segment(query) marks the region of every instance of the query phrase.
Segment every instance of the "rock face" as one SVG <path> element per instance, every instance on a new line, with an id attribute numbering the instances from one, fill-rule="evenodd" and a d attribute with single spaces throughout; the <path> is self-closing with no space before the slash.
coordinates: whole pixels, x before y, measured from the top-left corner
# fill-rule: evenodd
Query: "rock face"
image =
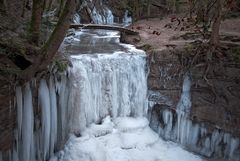
<path id="1" fill-rule="evenodd" d="M 237 135 L 240 136 L 240 76 L 240 68 L 229 63 L 224 63 L 221 68 L 220 65 L 215 65 L 212 70 L 212 73 L 208 81 L 212 83 L 216 87 L 212 87 L 207 86 L 206 81 L 202 81 L 199 77 L 198 71 L 205 71 L 202 69 L 194 69 L 192 73 L 193 73 L 193 79 L 194 83 L 193 85 L 192 92 L 193 98 L 192 115 L 197 116 L 198 120 L 202 121 L 206 121 L 214 124 L 219 127 Z"/>
<path id="2" fill-rule="evenodd" d="M 152 51 L 148 53 L 149 69 L 148 85 L 149 91 L 149 117 L 151 127 L 163 137 L 168 140 L 172 140 L 180 143 L 188 149 L 209 157 L 229 158 L 231 160 L 238 161 L 240 150 L 239 151 L 240 123 L 239 121 L 240 117 L 240 95 L 239 91 L 240 85 L 240 70 L 238 66 L 233 66 L 232 63 L 226 62 L 221 65 L 216 65 L 211 68 L 211 71 L 206 80 L 203 79 L 203 75 L 206 70 L 205 68 L 194 68 L 189 71 L 191 80 L 191 88 L 190 92 L 191 108 L 188 115 L 180 115 L 178 109 L 180 97 L 182 100 L 182 89 L 184 76 L 186 72 L 182 66 L 179 57 L 166 48 L 166 50 Z M 179 135 L 178 130 L 182 125 L 178 124 L 184 124 L 183 129 L 186 125 L 186 131 L 182 131 Z M 215 141 L 217 137 L 219 141 Z"/>
<path id="3" fill-rule="evenodd" d="M 203 73 L 205 72 L 205 68 L 194 68 L 190 70 L 192 81 L 191 91 L 192 95 L 192 103 L 191 114 L 193 118 L 200 122 L 207 122 L 226 131 L 233 133 L 238 136 L 240 136 L 240 90 L 240 68 L 231 64 L 226 62 L 225 64 L 221 65 L 222 67 L 218 65 L 213 66 L 212 73 L 205 81 L 203 78 Z M 149 69 L 148 84 L 149 90 L 155 91 L 159 92 L 168 98 L 171 102 L 171 106 L 167 105 L 171 108 L 176 108 L 177 103 L 180 97 L 182 86 L 184 70 L 177 56 L 168 50 L 151 51 L 148 57 L 149 65 Z M 215 86 L 213 87 L 209 86 L 208 82 L 206 81 L 210 82 Z M 161 104 L 165 105 L 163 102 Z"/>

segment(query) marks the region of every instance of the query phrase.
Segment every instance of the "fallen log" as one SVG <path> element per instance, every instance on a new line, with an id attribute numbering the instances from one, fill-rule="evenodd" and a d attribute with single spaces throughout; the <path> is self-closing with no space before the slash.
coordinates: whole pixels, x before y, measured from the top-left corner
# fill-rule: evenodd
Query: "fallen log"
<path id="1" fill-rule="evenodd" d="M 84 29 L 98 29 L 109 30 L 118 31 L 122 33 L 124 33 L 130 35 L 138 35 L 139 33 L 133 30 L 118 26 L 108 25 L 92 24 L 72 24 L 71 23 L 70 28 L 75 28 L 75 29 L 79 28 Z"/>

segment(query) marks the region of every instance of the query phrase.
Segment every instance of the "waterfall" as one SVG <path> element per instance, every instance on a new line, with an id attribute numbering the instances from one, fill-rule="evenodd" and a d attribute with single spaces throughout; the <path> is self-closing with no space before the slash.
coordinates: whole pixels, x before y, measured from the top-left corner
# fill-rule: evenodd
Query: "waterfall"
<path id="1" fill-rule="evenodd" d="M 121 52 L 117 52 L 113 54 L 100 54 L 92 56 L 86 54 L 84 55 L 73 56 L 73 69 L 71 70 L 70 83 L 72 85 L 70 93 L 70 106 L 72 106 L 72 112 L 73 118 L 71 126 L 73 131 L 81 131 L 93 122 L 98 122 L 108 115 L 110 115 L 114 118 L 121 116 L 121 117 L 128 116 L 142 116 L 146 115 L 146 94 L 147 90 L 145 68 L 145 56 L 140 54 L 136 55 L 132 55 Z"/>
<path id="2" fill-rule="evenodd" d="M 115 44 L 119 44 L 123 50 L 108 53 L 90 54 L 80 54 L 71 56 L 72 67 L 65 72 L 52 74 L 47 78 L 42 78 L 41 80 L 30 83 L 23 87 L 16 87 L 16 101 L 18 113 L 17 118 L 18 122 L 15 148 L 12 149 L 11 161 L 45 161 L 54 155 L 54 152 L 60 148 L 68 139 L 69 133 L 80 134 L 93 123 L 100 123 L 107 115 L 113 118 L 130 116 L 133 117 L 141 117 L 147 115 L 147 76 L 145 71 L 146 67 L 146 56 L 144 52 L 135 48 L 130 45 L 120 44 L 115 39 L 120 37 L 115 34 L 99 32 L 102 34 L 92 35 L 94 39 L 104 38 L 106 44 L 110 41 Z M 92 46 L 97 46 L 97 43 L 103 41 L 96 41 Z M 88 40 L 92 41 L 92 37 Z M 77 42 L 75 38 L 73 41 Z M 75 36 L 82 35 L 84 33 Z"/>
<path id="3" fill-rule="evenodd" d="M 73 23 L 76 24 L 80 24 L 81 22 L 81 18 L 79 14 L 77 12 L 75 15 L 74 13 L 73 19 Z"/>
<path id="4" fill-rule="evenodd" d="M 128 14 L 128 10 L 126 10 L 124 16 L 123 20 L 123 24 L 126 26 L 130 25 L 132 22 L 132 16 L 131 18 Z"/>
<path id="5" fill-rule="evenodd" d="M 101 8 L 103 9 L 97 10 L 96 7 L 94 7 L 91 11 L 89 8 L 91 15 L 91 17 L 94 23 L 97 24 L 113 24 L 114 20 L 113 14 L 112 14 L 111 10 L 106 7 Z"/>

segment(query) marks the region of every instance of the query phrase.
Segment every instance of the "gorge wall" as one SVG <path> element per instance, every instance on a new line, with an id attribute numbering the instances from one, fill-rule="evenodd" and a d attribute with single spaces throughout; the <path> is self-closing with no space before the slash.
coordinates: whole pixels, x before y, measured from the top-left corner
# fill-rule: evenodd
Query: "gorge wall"
<path id="1" fill-rule="evenodd" d="M 176 54 L 167 49 L 149 52 L 148 58 L 149 64 L 149 75 L 148 79 L 149 97 L 149 112 L 150 126 L 164 138 L 167 140 L 172 140 L 180 143 L 189 150 L 199 153 L 207 157 L 224 158 L 227 160 L 238 161 L 240 152 L 239 140 L 240 132 L 239 128 L 240 124 L 240 110 L 239 106 L 240 102 L 239 86 L 240 74 L 240 69 L 228 62 L 225 62 L 224 65 L 214 65 L 212 71 L 207 80 L 203 80 L 203 75 L 206 69 L 202 67 L 200 68 L 193 68 L 189 71 L 184 70 L 183 62 Z M 183 106 L 187 98 L 183 97 L 185 88 L 183 84 L 186 73 L 188 73 L 191 81 L 190 90 L 190 104 L 185 106 L 191 106 L 190 111 L 187 109 L 183 109 L 183 114 L 179 113 L 179 106 L 181 106 L 181 99 L 183 102 Z M 210 86 L 207 81 L 213 82 L 214 86 Z M 185 51 L 176 51 L 180 53 Z M 182 130 L 178 131 L 180 127 Z"/>

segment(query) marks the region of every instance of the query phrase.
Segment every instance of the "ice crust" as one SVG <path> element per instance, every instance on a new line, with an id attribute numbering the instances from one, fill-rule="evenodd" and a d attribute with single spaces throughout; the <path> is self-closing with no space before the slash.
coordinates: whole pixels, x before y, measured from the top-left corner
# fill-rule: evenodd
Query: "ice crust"
<path id="1" fill-rule="evenodd" d="M 158 137 L 158 134 L 153 131 L 149 128 L 147 119 L 143 117 L 134 118 L 128 117 L 119 117 L 113 122 L 109 116 L 99 125 L 93 124 L 88 128 L 86 130 L 83 136 L 79 137 L 71 136 L 63 151 L 59 152 L 58 156 L 56 156 L 49 161 L 204 161 L 200 157 L 186 151 L 173 142 L 168 142 L 164 141 Z M 97 131 L 102 135 L 91 135 Z M 106 129 L 109 131 L 106 134 Z"/>

